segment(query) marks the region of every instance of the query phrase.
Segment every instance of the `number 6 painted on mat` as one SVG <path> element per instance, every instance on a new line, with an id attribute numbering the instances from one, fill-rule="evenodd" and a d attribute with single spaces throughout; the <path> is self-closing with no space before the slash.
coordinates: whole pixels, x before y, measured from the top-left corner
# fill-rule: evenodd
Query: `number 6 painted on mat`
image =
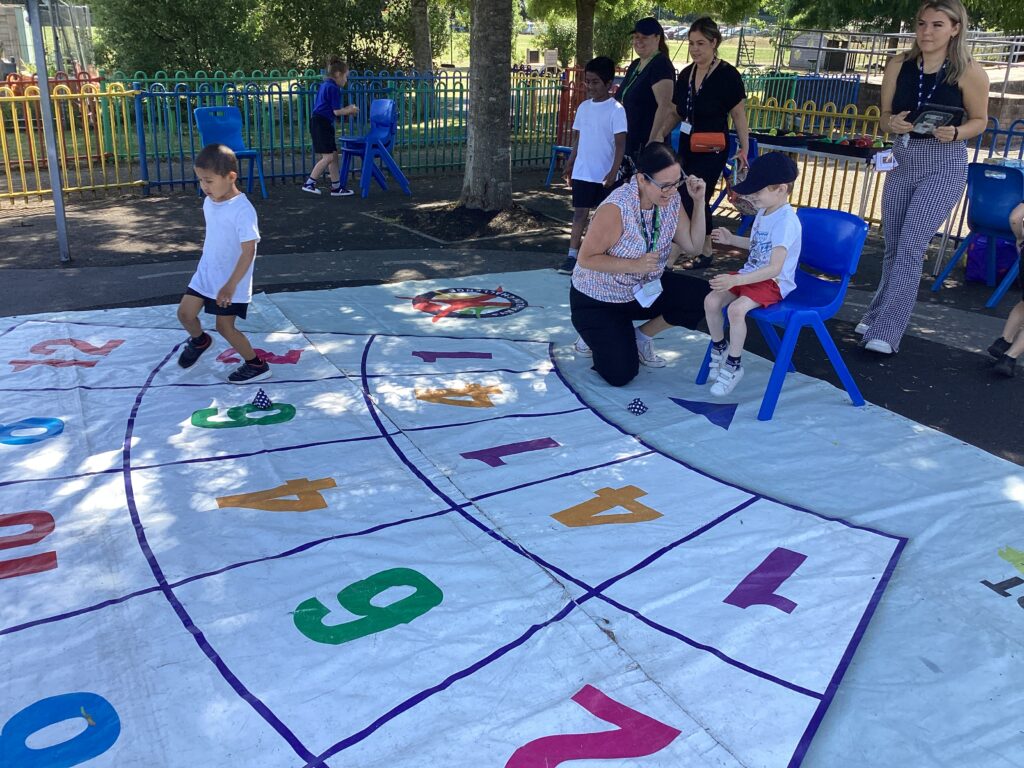
<path id="1" fill-rule="evenodd" d="M 680 731 L 616 701 L 591 685 L 586 685 L 571 699 L 600 719 L 618 726 L 617 730 L 594 733 L 556 735 L 539 738 L 517 749 L 504 768 L 552 768 L 566 761 L 639 757 L 654 754 L 667 746 L 680 735 Z"/>
<path id="2" fill-rule="evenodd" d="M 423 574 L 409 568 L 393 568 L 348 585 L 338 593 L 337 598 L 342 608 L 362 618 L 336 625 L 327 626 L 322 621 L 331 611 L 317 599 L 311 598 L 299 604 L 293 615 L 294 624 L 305 637 L 320 643 L 338 645 L 410 622 L 439 605 L 443 599 L 443 592 Z M 386 590 L 398 586 L 415 587 L 414 593 L 383 607 L 371 604 L 372 599 Z"/>
<path id="3" fill-rule="evenodd" d="M 10 718 L 0 731 L 0 756 L 3 766 L 17 766 L 21 768 L 68 768 L 87 762 L 109 750 L 118 739 L 120 732 L 120 721 L 115 709 L 106 699 L 94 693 L 75 692 L 42 699 L 23 709 Z M 76 718 L 83 718 L 88 725 L 85 729 L 69 740 L 40 749 L 29 748 L 25 741 L 32 735 L 49 726 Z"/>

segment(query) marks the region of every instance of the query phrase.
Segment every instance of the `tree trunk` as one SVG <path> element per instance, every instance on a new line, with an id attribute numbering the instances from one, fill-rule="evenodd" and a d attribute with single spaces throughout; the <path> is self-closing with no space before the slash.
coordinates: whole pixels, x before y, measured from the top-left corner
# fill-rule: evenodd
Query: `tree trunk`
<path id="1" fill-rule="evenodd" d="M 511 143 L 509 117 L 510 107 L 510 71 L 512 44 L 512 3 L 507 0 L 471 0 L 469 111 L 466 162 L 461 201 L 467 208 L 494 211 L 512 207 L 511 179 Z"/>
<path id="2" fill-rule="evenodd" d="M 432 70 L 432 51 L 430 27 L 428 8 L 428 0 L 410 0 L 411 18 L 413 25 L 413 57 L 415 69 L 421 73 Z"/>
<path id="3" fill-rule="evenodd" d="M 596 6 L 596 0 L 576 0 L 576 17 L 577 21 L 576 32 L 576 65 L 582 68 L 593 56 L 594 19 Z"/>

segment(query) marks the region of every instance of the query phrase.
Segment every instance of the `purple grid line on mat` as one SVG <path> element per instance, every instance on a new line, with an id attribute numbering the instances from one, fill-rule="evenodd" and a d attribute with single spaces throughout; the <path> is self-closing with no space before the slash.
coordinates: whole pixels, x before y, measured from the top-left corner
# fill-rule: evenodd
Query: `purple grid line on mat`
<path id="1" fill-rule="evenodd" d="M 117 598 L 112 598 L 90 606 L 65 612 L 48 617 L 34 620 L 0 630 L 0 636 L 11 634 L 45 624 L 52 623 L 75 617 L 121 603 L 133 598 L 162 590 L 158 585 L 148 588 L 124 595 Z"/>
<path id="2" fill-rule="evenodd" d="M 551 416 L 563 415 L 590 410 L 584 407 L 575 408 L 552 412 L 538 413 L 518 413 L 461 422 L 427 426 L 402 428 L 402 433 L 426 431 L 432 430 L 467 426 L 501 420 L 516 418 L 541 418 Z"/>
<path id="3" fill-rule="evenodd" d="M 179 348 L 180 344 L 175 346 L 150 374 L 136 398 L 127 423 L 123 452 L 123 471 L 128 508 L 140 547 L 164 595 L 184 627 L 191 635 L 200 649 L 214 665 L 228 684 L 288 743 L 300 758 L 308 761 L 315 758 L 292 731 L 257 697 L 244 686 L 208 642 L 203 632 L 195 625 L 187 611 L 169 586 L 161 568 L 148 542 L 135 500 L 132 482 L 131 445 L 135 421 L 144 396 L 152 380 Z"/>
<path id="4" fill-rule="evenodd" d="M 423 372 L 385 373 L 367 374 L 367 379 L 386 378 L 413 377 L 432 377 L 449 375 L 453 373 L 457 373 L 461 375 L 496 373 L 522 374 L 542 372 L 546 373 L 551 370 L 545 366 L 519 370 L 515 369 L 506 369 L 498 368 L 494 369 L 478 370 L 441 371 Z"/>

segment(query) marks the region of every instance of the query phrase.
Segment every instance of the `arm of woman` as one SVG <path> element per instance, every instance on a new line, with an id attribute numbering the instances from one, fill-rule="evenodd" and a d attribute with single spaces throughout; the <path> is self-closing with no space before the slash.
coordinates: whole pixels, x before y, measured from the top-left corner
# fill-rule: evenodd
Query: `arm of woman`
<path id="1" fill-rule="evenodd" d="M 976 62 L 972 62 L 967 71 L 961 79 L 959 85 L 968 119 L 961 126 L 944 126 L 934 129 L 933 134 L 936 139 L 943 142 L 973 139 L 986 131 L 988 120 L 988 105 L 989 79 L 983 68 Z"/>
<path id="2" fill-rule="evenodd" d="M 672 78 L 666 78 L 653 84 L 651 88 L 657 102 L 657 106 L 649 142 L 663 142 L 666 135 L 676 125 L 672 121 L 678 122 L 678 116 L 672 99 L 673 95 L 674 84 Z"/>
<path id="3" fill-rule="evenodd" d="M 658 256 L 656 252 L 646 254 L 639 259 L 625 259 L 608 254 L 608 250 L 616 244 L 622 236 L 623 230 L 621 209 L 615 203 L 600 205 L 594 216 L 580 247 L 578 255 L 578 262 L 581 267 L 600 272 L 620 274 L 654 272 L 657 268 Z"/>
<path id="4" fill-rule="evenodd" d="M 737 136 L 739 146 L 738 155 L 742 166 L 748 166 L 749 146 L 749 128 L 746 116 L 746 102 L 743 98 L 739 103 L 730 110 L 730 114 Z"/>
<path id="5" fill-rule="evenodd" d="M 700 253 L 703 248 L 706 233 L 704 200 L 706 192 L 706 184 L 704 180 L 694 175 L 689 175 L 686 180 L 687 192 L 693 200 L 693 216 L 688 216 L 684 208 L 680 207 L 679 214 L 679 221 L 673 241 L 685 252 L 691 255 Z"/>
<path id="6" fill-rule="evenodd" d="M 900 70 L 904 62 L 904 54 L 898 54 L 890 59 L 885 68 L 882 81 L 880 99 L 881 113 L 879 121 L 879 125 L 881 133 L 898 134 L 905 134 L 911 132 L 913 125 L 905 120 L 909 113 L 905 111 L 894 116 L 892 112 L 892 103 Z"/>

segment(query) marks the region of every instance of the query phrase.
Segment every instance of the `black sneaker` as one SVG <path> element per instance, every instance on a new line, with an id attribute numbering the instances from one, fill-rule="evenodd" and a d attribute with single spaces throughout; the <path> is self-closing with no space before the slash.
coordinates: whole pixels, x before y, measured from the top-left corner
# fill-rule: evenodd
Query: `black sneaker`
<path id="1" fill-rule="evenodd" d="M 189 369 L 212 344 L 212 337 L 208 334 L 204 332 L 199 343 L 194 342 L 191 338 L 186 342 L 178 359 L 178 364 L 182 369 Z"/>
<path id="2" fill-rule="evenodd" d="M 997 360 L 1000 360 L 1005 354 L 1012 344 L 1007 341 L 1000 335 L 988 348 L 988 354 Z"/>
<path id="3" fill-rule="evenodd" d="M 1011 378 L 1015 376 L 1015 372 L 1017 359 L 1004 354 L 994 363 L 993 370 L 997 373 L 1006 377 Z"/>
<path id="4" fill-rule="evenodd" d="M 354 195 L 354 191 L 350 189 L 346 188 L 342 186 L 332 187 L 330 195 L 333 197 L 342 197 Z"/>
<path id="5" fill-rule="evenodd" d="M 260 360 L 255 363 L 245 362 L 228 376 L 229 383 L 240 384 L 263 380 L 271 377 L 271 371 L 269 365 L 266 361 Z"/>
<path id="6" fill-rule="evenodd" d="M 567 275 L 571 275 L 573 272 L 577 262 L 575 258 L 567 256 L 560 266 L 556 270 L 557 273 Z"/>

